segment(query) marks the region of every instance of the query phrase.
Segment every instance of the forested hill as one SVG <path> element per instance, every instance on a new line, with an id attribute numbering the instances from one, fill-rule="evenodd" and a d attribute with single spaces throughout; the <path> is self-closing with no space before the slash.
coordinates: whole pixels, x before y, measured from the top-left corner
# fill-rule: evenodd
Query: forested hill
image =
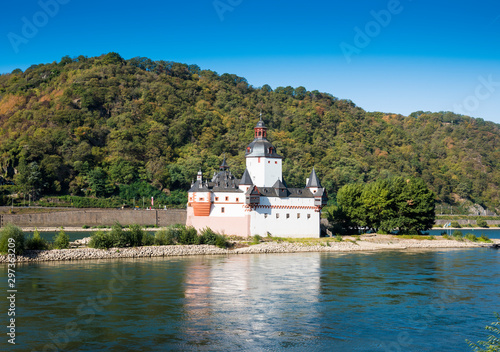
<path id="1" fill-rule="evenodd" d="M 118 54 L 111 53 L 98 57 L 63 58 L 57 63 L 33 65 L 24 72 L 18 70 L 0 76 L 0 164 L 4 181 L 14 181 L 16 185 L 36 188 L 43 194 L 90 194 L 100 196 L 117 195 L 125 185 L 147 183 L 161 190 L 187 189 L 200 167 L 209 176 L 217 169 L 225 152 L 233 173 L 240 177 L 244 169 L 244 149 L 253 138 L 253 130 L 261 110 L 269 131 L 269 138 L 284 157 L 284 177 L 289 186 L 304 186 L 306 177 L 314 166 L 331 197 L 344 184 L 359 181 L 365 182 L 394 175 L 409 175 L 423 178 L 441 201 L 449 203 L 466 200 L 484 205 L 493 210 L 499 203 L 500 169 L 500 133 L 498 124 L 451 113 L 416 112 L 408 116 L 365 111 L 348 100 L 340 100 L 329 94 L 307 90 L 303 87 L 252 87 L 244 78 L 231 74 L 219 74 L 191 65 L 138 58 L 123 60 Z"/>

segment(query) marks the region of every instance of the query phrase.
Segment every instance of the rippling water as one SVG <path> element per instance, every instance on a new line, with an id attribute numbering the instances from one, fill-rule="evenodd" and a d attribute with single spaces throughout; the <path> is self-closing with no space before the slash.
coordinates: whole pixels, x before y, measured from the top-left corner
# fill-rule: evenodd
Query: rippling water
<path id="1" fill-rule="evenodd" d="M 224 351 L 252 350 L 258 351 L 471 351 L 464 339 L 478 340 L 486 337 L 485 326 L 494 320 L 493 312 L 500 312 L 500 250 L 479 249 L 435 251 L 396 251 L 353 253 L 325 253 L 219 256 L 26 264 L 17 266 L 17 298 L 18 350 L 55 351 L 58 347 L 65 351 L 158 351 L 181 350 Z M 0 316 L 7 323 L 6 304 L 4 299 Z M 6 268 L 1 266 L 2 280 L 6 288 Z M 0 346 L 7 346 L 7 337 L 3 334 Z"/>

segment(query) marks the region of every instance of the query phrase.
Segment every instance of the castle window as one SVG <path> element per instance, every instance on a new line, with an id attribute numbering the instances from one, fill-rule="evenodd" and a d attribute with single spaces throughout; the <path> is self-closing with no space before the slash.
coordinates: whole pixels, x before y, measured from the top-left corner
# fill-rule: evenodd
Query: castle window
<path id="1" fill-rule="evenodd" d="M 229 197 L 226 196 L 225 199 L 227 202 L 229 199 Z"/>
<path id="2" fill-rule="evenodd" d="M 219 197 L 215 197 L 215 201 L 218 201 L 219 199 Z"/>
<path id="3" fill-rule="evenodd" d="M 249 147 L 247 147 L 247 152 L 250 153 L 251 152 L 251 148 Z"/>
<path id="4" fill-rule="evenodd" d="M 309 214 L 307 214 L 307 219 L 310 219 L 311 215 Z"/>
<path id="5" fill-rule="evenodd" d="M 297 213 L 297 219 L 301 218 L 300 217 L 300 213 Z"/>
<path id="6" fill-rule="evenodd" d="M 267 218 L 268 216 L 268 214 L 266 212 L 264 215 L 264 218 Z"/>
<path id="7" fill-rule="evenodd" d="M 268 161 L 268 165 L 270 162 L 271 161 Z"/>
<path id="8" fill-rule="evenodd" d="M 204 198 L 199 198 L 199 201 L 204 201 Z"/>
<path id="9" fill-rule="evenodd" d="M 273 154 L 272 153 L 273 148 L 271 146 L 269 149 L 269 154 Z"/>
<path id="10" fill-rule="evenodd" d="M 223 206 L 221 209 L 221 213 L 225 213 L 225 209 Z"/>
<path id="11" fill-rule="evenodd" d="M 279 213 L 276 213 L 276 218 L 279 218 Z"/>
<path id="12" fill-rule="evenodd" d="M 290 214 L 288 212 L 286 215 L 287 220 L 289 217 L 290 219 Z"/>
<path id="13" fill-rule="evenodd" d="M 239 198 L 236 198 L 236 202 L 239 202 Z"/>
<path id="14" fill-rule="evenodd" d="M 276 162 L 275 160 L 275 164 L 278 164 L 277 160 Z"/>

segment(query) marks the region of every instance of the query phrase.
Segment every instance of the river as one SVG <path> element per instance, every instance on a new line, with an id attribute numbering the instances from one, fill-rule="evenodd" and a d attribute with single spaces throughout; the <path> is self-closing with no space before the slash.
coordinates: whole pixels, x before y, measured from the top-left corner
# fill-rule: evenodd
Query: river
<path id="1" fill-rule="evenodd" d="M 471 351 L 465 339 L 477 340 L 486 338 L 485 326 L 494 320 L 493 312 L 500 312 L 500 251 L 482 248 L 460 250 L 396 251 L 353 253 L 309 253 L 151 258 L 143 259 L 17 264 L 16 287 L 17 346 L 8 350 L 31 351 L 167 351 L 171 350 L 196 351 L 405 351 Z M 4 325 L 8 325 L 7 306 L 5 299 L 1 306 Z M 0 266 L 4 288 L 7 283 L 6 266 Z M 4 332 L 0 346 L 7 346 L 7 337 Z"/>

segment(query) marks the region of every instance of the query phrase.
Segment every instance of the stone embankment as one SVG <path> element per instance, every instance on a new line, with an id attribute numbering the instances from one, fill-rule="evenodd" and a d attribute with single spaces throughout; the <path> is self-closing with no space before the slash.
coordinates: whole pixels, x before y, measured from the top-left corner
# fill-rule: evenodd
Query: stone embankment
<path id="1" fill-rule="evenodd" d="M 185 245 L 163 246 L 152 246 L 128 248 L 113 248 L 106 250 L 87 248 L 78 248 L 58 250 L 33 250 L 27 251 L 21 256 L 16 257 L 18 262 L 65 261 L 95 259 L 138 258 L 169 256 L 212 255 L 247 254 L 278 253 L 313 252 L 341 252 L 387 250 L 420 249 L 428 249 L 490 247 L 490 244 L 476 243 L 465 241 L 445 240 L 438 237 L 434 240 L 400 239 L 384 235 L 366 237 L 362 236 L 360 240 L 349 240 L 340 242 L 326 241 L 312 243 L 264 242 L 259 244 L 233 249 L 223 249 L 208 245 Z M 7 256 L 0 256 L 0 263 L 7 263 Z M 80 242 L 87 243 L 86 238 Z M 498 244 L 500 240 L 493 240 Z"/>

